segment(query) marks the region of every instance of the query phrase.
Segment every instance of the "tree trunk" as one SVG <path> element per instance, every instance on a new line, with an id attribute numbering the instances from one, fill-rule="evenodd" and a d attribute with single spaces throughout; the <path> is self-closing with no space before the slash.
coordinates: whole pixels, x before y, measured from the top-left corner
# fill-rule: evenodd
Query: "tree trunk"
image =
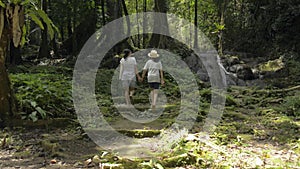
<path id="1" fill-rule="evenodd" d="M 20 46 L 16 47 L 14 45 L 12 41 L 11 40 L 9 47 L 10 45 L 10 50 L 9 50 L 10 52 L 9 53 L 10 57 L 7 57 L 6 61 L 7 60 L 6 64 L 7 63 L 11 65 L 18 65 L 22 63 L 21 52 L 21 48 Z"/>
<path id="2" fill-rule="evenodd" d="M 149 47 L 160 48 L 164 49 L 168 47 L 167 37 L 163 35 L 159 34 L 152 34 L 152 35 L 151 39 L 149 43 Z M 157 18 L 154 21 L 154 28 L 153 28 L 155 32 L 164 32 L 165 34 L 169 34 L 169 29 L 168 25 L 167 16 L 163 16 L 165 17 Z M 155 0 L 155 4 L 154 9 L 155 12 L 166 13 L 167 13 L 168 7 L 167 1 L 165 0 Z"/>
<path id="3" fill-rule="evenodd" d="M 225 1 L 222 1 L 220 5 L 221 5 L 220 8 L 220 25 L 224 25 L 225 23 L 225 14 L 227 7 L 227 2 L 228 4 L 227 0 L 223 0 Z M 223 56 L 223 30 L 220 30 L 219 32 L 218 39 L 219 37 L 218 44 L 218 48 L 220 56 Z"/>
<path id="4" fill-rule="evenodd" d="M 43 22 L 44 30 L 42 30 L 41 37 L 41 42 L 39 51 L 38 58 L 49 58 L 50 55 L 48 43 L 48 29 L 47 24 Z M 42 0 L 42 11 L 43 9 L 46 13 L 48 8 L 48 4 L 47 0 Z"/>
<path id="5" fill-rule="evenodd" d="M 11 88 L 10 81 L 8 76 L 8 72 L 6 70 L 5 64 L 5 60 L 7 53 L 7 48 L 10 40 L 9 39 L 9 31 L 5 23 L 4 26 L 5 24 L 0 41 L 0 127 L 7 125 L 9 118 L 13 113 L 15 111 L 14 96 Z"/>
<path id="6" fill-rule="evenodd" d="M 122 1 L 124 0 L 108 0 L 106 1 L 107 7 L 107 13 L 109 17 L 110 21 L 112 21 L 121 17 L 122 17 Z M 106 30 L 111 32 L 109 32 L 110 38 L 107 40 L 111 40 L 114 41 L 117 35 L 120 34 L 124 34 L 124 25 L 121 19 L 119 22 L 118 22 L 113 25 L 114 29 L 112 30 Z M 115 53 L 121 53 L 119 52 L 123 50 L 121 49 L 127 48 L 130 46 L 127 41 L 127 39 L 126 39 L 122 41 L 112 49 L 112 52 Z M 129 18 L 126 18 L 127 24 L 131 24 Z M 124 12 L 128 14 L 126 7 L 125 5 Z M 129 26 L 131 25 L 127 25 Z"/>
<path id="7" fill-rule="evenodd" d="M 131 31 L 130 30 L 130 18 L 128 17 L 126 17 L 127 29 L 127 35 L 129 36 Z M 125 16 L 128 16 L 129 15 L 126 5 L 125 0 L 121 0 L 124 11 Z"/>
<path id="8" fill-rule="evenodd" d="M 143 18 L 143 48 L 146 48 L 146 44 L 147 38 L 148 36 L 145 34 L 147 25 L 146 19 L 146 15 L 144 13 Z M 147 12 L 147 0 L 143 0 L 143 12 Z"/>
<path id="9" fill-rule="evenodd" d="M 106 23 L 105 14 L 105 0 L 101 0 L 101 5 L 102 17 L 102 21 L 103 27 Z"/>
<path id="10" fill-rule="evenodd" d="M 190 19 L 189 21 L 189 37 L 188 38 L 189 46 L 192 46 L 192 36 L 193 38 L 192 34 L 193 36 L 192 30 L 193 32 L 192 27 L 192 23 Z M 187 1 L 188 5 L 188 16 L 192 16 L 191 9 L 191 2 L 189 1 Z"/>
<path id="11" fill-rule="evenodd" d="M 65 38 L 64 29 L 64 25 L 62 23 L 60 26 L 60 32 L 61 40 L 64 41 L 65 40 L 64 36 Z"/>
<path id="12" fill-rule="evenodd" d="M 194 22 L 195 26 L 194 33 L 194 48 L 197 48 L 198 46 L 198 33 L 197 29 L 198 25 L 198 0 L 195 0 L 195 9 Z"/>
<path id="13" fill-rule="evenodd" d="M 223 56 L 223 30 L 220 30 L 219 32 L 218 39 L 219 37 L 218 44 L 218 48 L 220 56 Z M 224 25 L 224 13 L 223 10 L 221 14 L 220 25 Z"/>
<path id="14" fill-rule="evenodd" d="M 138 33 L 137 38 L 137 47 L 140 48 L 141 41 L 140 34 L 140 29 L 138 19 L 139 19 L 138 4 L 138 0 L 135 1 L 136 5 L 136 11 L 137 25 L 137 29 Z"/>

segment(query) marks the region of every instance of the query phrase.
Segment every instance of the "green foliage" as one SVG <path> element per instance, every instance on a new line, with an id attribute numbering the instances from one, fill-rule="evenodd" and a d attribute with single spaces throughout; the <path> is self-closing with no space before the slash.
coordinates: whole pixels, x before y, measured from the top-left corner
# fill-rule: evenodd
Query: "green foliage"
<path id="1" fill-rule="evenodd" d="M 32 18 L 30 19 L 35 22 L 43 31 L 44 29 L 44 27 L 41 20 L 39 19 L 35 13 L 36 12 L 31 11 L 27 13 L 29 14 L 28 15 Z"/>
<path id="2" fill-rule="evenodd" d="M 43 24 L 44 22 L 47 26 L 48 33 L 50 37 L 50 40 L 54 38 L 54 34 L 57 33 L 59 33 L 59 31 L 58 29 L 52 21 L 48 16 L 43 10 L 36 7 L 37 6 L 33 4 L 32 6 L 26 8 L 26 14 L 28 14 L 33 22 L 35 23 L 43 30 L 45 29 Z"/>
<path id="3" fill-rule="evenodd" d="M 291 116 L 300 117 L 300 92 L 298 92 L 293 96 L 289 96 L 284 99 L 283 103 L 280 107 L 280 110 L 285 114 L 289 116 Z"/>
<path id="4" fill-rule="evenodd" d="M 37 26 L 43 30 L 45 29 L 43 23 L 44 22 L 47 26 L 50 39 L 53 39 L 55 33 L 59 33 L 59 30 L 48 16 L 45 11 L 44 11 L 37 6 L 40 6 L 36 4 L 39 3 L 35 0 L 10 0 L 6 1 L 0 1 L 0 6 L 4 8 L 6 7 L 6 4 L 19 4 L 25 7 L 25 16 L 29 16 L 29 17 Z M 28 20 L 25 20 L 26 22 L 24 26 L 22 28 L 22 34 L 21 45 L 23 46 L 26 42 L 27 39 L 26 38 L 30 32 L 31 31 L 29 27 Z"/>
<path id="5" fill-rule="evenodd" d="M 226 29 L 225 34 L 226 47 L 232 49 L 261 55 L 267 53 L 275 54 L 279 51 L 295 51 L 299 45 L 299 34 L 295 31 L 300 29 L 297 23 L 300 14 L 299 5 L 299 1 L 288 1 L 284 0 L 270 1 L 266 1 L 238 0 L 236 1 L 230 1 L 225 18 Z"/>
<path id="6" fill-rule="evenodd" d="M 13 87 L 15 91 L 18 102 L 18 106 L 20 111 L 20 115 L 25 119 L 29 119 L 35 121 L 39 119 L 44 119 L 54 117 L 65 117 L 72 116 L 73 110 L 71 95 L 71 82 L 69 78 L 61 74 L 43 74 L 45 73 L 29 74 L 20 73 L 18 74 L 11 74 L 10 76 L 12 81 Z"/>
<path id="7" fill-rule="evenodd" d="M 4 8 L 7 6 L 1 1 L 0 2 L 0 6 Z"/>
<path id="8" fill-rule="evenodd" d="M 59 32 L 58 28 L 54 25 L 52 21 L 44 11 L 40 9 L 39 9 L 37 10 L 36 11 L 36 12 L 40 18 L 41 18 L 44 23 L 46 23 L 48 30 L 48 32 L 51 40 L 52 39 L 54 38 L 55 31 L 58 32 Z"/>

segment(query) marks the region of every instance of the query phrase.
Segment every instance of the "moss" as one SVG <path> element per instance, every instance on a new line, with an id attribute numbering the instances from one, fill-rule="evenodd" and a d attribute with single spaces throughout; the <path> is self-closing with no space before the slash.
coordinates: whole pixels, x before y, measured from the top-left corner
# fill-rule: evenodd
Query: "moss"
<path id="1" fill-rule="evenodd" d="M 283 68 L 284 66 L 284 62 L 283 64 L 282 58 L 278 58 L 280 59 L 271 60 L 265 63 L 259 65 L 259 70 L 263 72 L 270 72 L 270 71 L 274 72 L 279 70 Z"/>
<path id="2" fill-rule="evenodd" d="M 163 166 L 168 167 L 172 167 L 185 166 L 191 164 L 196 164 L 197 160 L 197 157 L 194 155 L 190 153 L 185 153 L 183 154 L 163 159 L 161 162 Z"/>
<path id="3" fill-rule="evenodd" d="M 14 155 L 12 155 L 16 158 L 27 158 L 32 157 L 32 155 L 30 151 L 28 150 L 23 151 L 14 153 Z"/>
<path id="4" fill-rule="evenodd" d="M 162 132 L 159 130 L 117 130 L 121 133 L 126 135 L 126 136 L 138 138 L 153 137 L 158 135 Z"/>
<path id="5" fill-rule="evenodd" d="M 226 106 L 240 106 L 240 102 L 239 104 L 238 101 L 236 99 L 229 95 L 227 95 L 226 98 Z"/>
<path id="6" fill-rule="evenodd" d="M 228 117 L 233 119 L 236 120 L 244 120 L 248 119 L 248 116 L 244 114 L 240 113 L 242 112 L 230 111 L 226 110 L 223 115 L 224 117 Z"/>
<path id="7" fill-rule="evenodd" d="M 51 155 L 52 156 L 58 156 L 56 155 L 60 156 L 61 155 L 59 151 L 60 151 L 61 147 L 59 143 L 54 143 L 47 139 L 43 140 L 40 143 L 40 144 L 44 151 Z"/>

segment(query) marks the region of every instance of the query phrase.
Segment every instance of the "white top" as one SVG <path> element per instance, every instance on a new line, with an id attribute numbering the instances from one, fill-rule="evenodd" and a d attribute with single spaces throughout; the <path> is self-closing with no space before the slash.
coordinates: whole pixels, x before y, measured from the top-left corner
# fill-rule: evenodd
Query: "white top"
<path id="1" fill-rule="evenodd" d="M 162 70 L 162 65 L 161 61 L 155 62 L 151 59 L 147 61 L 143 69 L 146 70 L 148 70 L 148 82 L 156 82 L 160 83 L 160 70 Z"/>
<path id="2" fill-rule="evenodd" d="M 125 59 L 123 57 L 120 62 L 121 66 L 122 64 L 123 70 L 121 77 L 121 80 L 133 80 L 131 79 L 135 78 L 135 67 L 137 64 L 136 59 L 134 57 L 130 57 L 130 56 Z"/>

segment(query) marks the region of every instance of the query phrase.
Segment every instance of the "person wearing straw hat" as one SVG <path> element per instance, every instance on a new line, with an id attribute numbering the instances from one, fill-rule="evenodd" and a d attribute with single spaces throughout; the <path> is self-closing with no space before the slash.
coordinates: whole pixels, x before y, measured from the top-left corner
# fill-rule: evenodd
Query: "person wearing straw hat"
<path id="1" fill-rule="evenodd" d="M 144 79 L 146 72 L 148 72 L 147 77 L 149 86 L 151 89 L 151 94 L 150 92 L 151 97 L 151 101 L 152 101 L 151 105 L 151 109 L 155 109 L 156 104 L 158 95 L 158 90 L 160 85 L 164 85 L 165 82 L 164 79 L 162 67 L 162 64 L 159 58 L 159 55 L 156 50 L 151 50 L 151 51 L 148 55 L 150 59 L 150 60 L 147 61 L 143 69 L 142 80 Z"/>

